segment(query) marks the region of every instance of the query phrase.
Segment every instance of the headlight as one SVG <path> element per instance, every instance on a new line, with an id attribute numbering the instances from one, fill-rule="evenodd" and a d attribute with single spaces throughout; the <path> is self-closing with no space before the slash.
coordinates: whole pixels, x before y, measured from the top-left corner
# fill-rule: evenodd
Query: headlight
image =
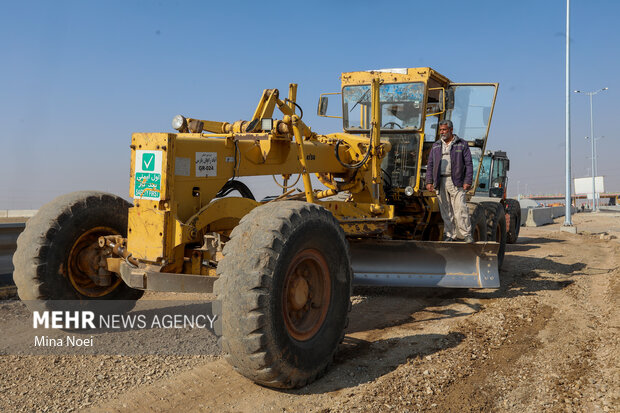
<path id="1" fill-rule="evenodd" d="M 179 130 L 183 129 L 186 123 L 186 119 L 181 115 L 177 115 L 173 118 L 172 123 L 172 125 L 173 129 L 178 130 Z"/>
<path id="2" fill-rule="evenodd" d="M 409 197 L 413 195 L 414 191 L 413 187 L 409 186 L 407 186 L 404 191 L 406 196 L 410 196 Z"/>
<path id="3" fill-rule="evenodd" d="M 265 118 L 261 119 L 261 130 L 266 131 L 271 131 L 273 128 L 273 119 L 269 118 Z"/>

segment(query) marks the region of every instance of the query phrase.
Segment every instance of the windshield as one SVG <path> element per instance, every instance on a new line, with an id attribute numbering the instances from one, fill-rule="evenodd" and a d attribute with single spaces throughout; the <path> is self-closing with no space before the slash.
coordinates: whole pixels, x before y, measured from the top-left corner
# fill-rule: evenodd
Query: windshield
<path id="1" fill-rule="evenodd" d="M 386 84 L 380 85 L 381 125 L 382 130 L 416 130 L 421 127 L 424 92 L 424 82 L 414 83 Z M 370 85 L 357 85 L 343 87 L 343 125 L 345 130 L 369 130 L 371 119 L 371 90 Z"/>
<path id="2" fill-rule="evenodd" d="M 488 129 L 494 104 L 496 89 L 496 85 L 454 85 L 449 88 L 453 91 L 454 97 L 454 102 L 453 107 L 447 110 L 445 117 L 453 122 L 453 130 L 460 138 L 470 141 L 476 139 L 486 139 Z"/>
<path id="3" fill-rule="evenodd" d="M 477 191 L 488 192 L 489 188 L 489 175 L 491 167 L 491 157 L 489 156 L 482 157 L 482 166 L 480 170 L 478 182 L 478 186 Z M 476 172 L 479 164 L 482 153 L 481 149 L 473 147 L 471 150 L 474 174 Z M 481 187 L 481 184 L 484 184 L 484 187 Z"/>

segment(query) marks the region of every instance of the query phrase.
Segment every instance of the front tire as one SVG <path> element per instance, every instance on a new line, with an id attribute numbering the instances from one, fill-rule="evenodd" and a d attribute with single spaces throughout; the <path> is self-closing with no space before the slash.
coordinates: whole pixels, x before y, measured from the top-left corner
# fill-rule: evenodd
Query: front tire
<path id="1" fill-rule="evenodd" d="M 224 258 L 218 264 L 218 279 L 214 287 L 220 309 L 216 331 L 222 334 L 221 341 L 222 348 L 227 354 L 226 359 L 237 371 L 255 382 L 271 387 L 286 388 L 302 387 L 319 377 L 327 370 L 342 339 L 348 318 L 352 273 L 350 263 L 348 243 L 339 224 L 329 211 L 317 205 L 294 201 L 282 201 L 256 208 L 244 217 L 232 233 L 223 251 Z"/>
<path id="2" fill-rule="evenodd" d="M 112 275 L 111 285 L 105 286 L 98 285 L 87 275 L 88 269 L 84 270 L 91 246 L 96 243 L 99 236 L 106 235 L 117 235 L 126 236 L 127 228 L 127 214 L 130 204 L 121 198 L 107 193 L 91 191 L 80 191 L 61 196 L 40 208 L 36 215 L 27 221 L 26 226 L 17 241 L 17 248 L 13 258 L 15 270 L 13 275 L 20 299 L 33 306 L 36 300 L 38 308 L 43 304 L 44 309 L 55 310 L 54 300 L 79 300 L 85 304 L 93 300 L 121 300 L 115 310 L 124 312 L 131 310 L 144 291 L 129 288 L 118 275 Z"/>

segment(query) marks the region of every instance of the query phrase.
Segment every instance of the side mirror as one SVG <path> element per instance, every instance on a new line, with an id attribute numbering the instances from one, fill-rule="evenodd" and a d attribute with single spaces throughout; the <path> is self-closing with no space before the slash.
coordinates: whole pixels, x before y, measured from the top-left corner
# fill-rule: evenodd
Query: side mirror
<path id="1" fill-rule="evenodd" d="M 342 116 L 335 116 L 338 114 L 333 112 L 338 110 L 338 106 L 336 106 L 336 109 L 332 109 L 332 113 L 328 115 L 328 107 L 329 95 L 342 95 L 339 91 L 338 93 L 325 93 L 320 95 L 317 110 L 317 115 L 322 117 L 335 118 L 342 118 Z"/>
<path id="2" fill-rule="evenodd" d="M 326 116 L 328 104 L 328 100 L 327 96 L 320 96 L 318 104 L 317 115 L 322 117 Z"/>
<path id="3" fill-rule="evenodd" d="M 506 164 L 505 162 L 505 167 L 506 171 L 509 171 L 510 167 L 510 161 L 507 159 L 505 160 Z"/>

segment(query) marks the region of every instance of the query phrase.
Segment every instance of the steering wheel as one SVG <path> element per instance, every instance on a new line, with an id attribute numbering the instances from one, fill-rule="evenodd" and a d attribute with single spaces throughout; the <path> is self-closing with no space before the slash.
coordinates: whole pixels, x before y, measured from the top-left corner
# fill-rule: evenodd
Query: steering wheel
<path id="1" fill-rule="evenodd" d="M 392 121 L 391 122 L 387 122 L 387 123 L 383 125 L 383 128 L 395 129 L 394 126 L 398 126 L 399 129 L 403 129 L 403 127 L 397 123 Z"/>

